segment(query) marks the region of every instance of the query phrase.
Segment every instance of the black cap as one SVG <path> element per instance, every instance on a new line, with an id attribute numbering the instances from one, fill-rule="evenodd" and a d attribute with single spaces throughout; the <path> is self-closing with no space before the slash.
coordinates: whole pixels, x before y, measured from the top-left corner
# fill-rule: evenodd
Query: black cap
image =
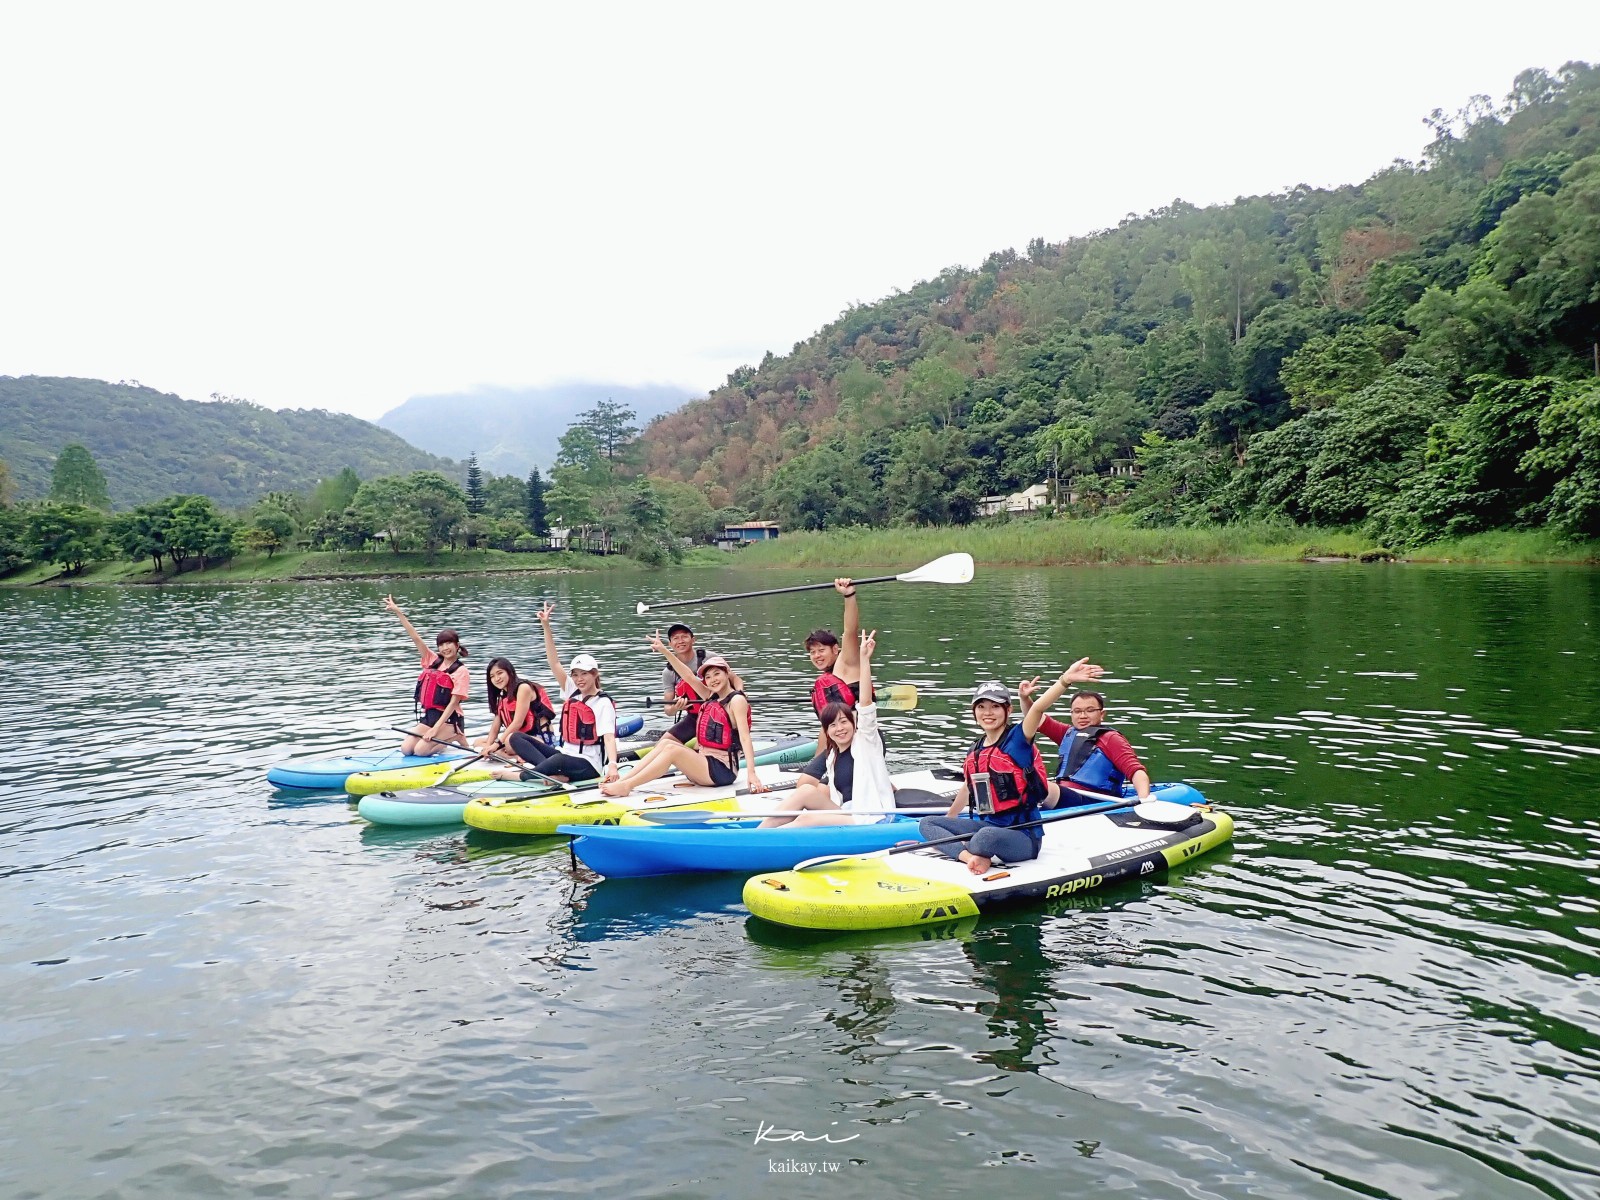
<path id="1" fill-rule="evenodd" d="M 693 637 L 695 632 L 686 624 L 679 622 L 668 627 L 667 633 L 669 638 L 676 633 L 681 631 Z"/>

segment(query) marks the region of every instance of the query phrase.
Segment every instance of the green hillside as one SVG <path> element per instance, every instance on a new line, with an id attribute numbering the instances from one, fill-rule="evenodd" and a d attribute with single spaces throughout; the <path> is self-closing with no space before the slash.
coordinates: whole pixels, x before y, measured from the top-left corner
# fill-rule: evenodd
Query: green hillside
<path id="1" fill-rule="evenodd" d="M 17 500 L 47 496 L 54 462 L 64 445 L 77 442 L 88 448 L 106 477 L 113 507 L 124 509 L 177 494 L 199 494 L 230 508 L 247 507 L 269 491 L 305 492 L 349 466 L 363 479 L 429 468 L 460 476 L 457 464 L 419 450 L 394 434 L 355 417 L 318 410 L 271 410 L 243 401 L 195 402 L 144 387 L 73 378 L 25 376 L 0 378 L 0 457 L 8 466 Z"/>
<path id="2" fill-rule="evenodd" d="M 1600 534 L 1600 70 L 1575 61 L 1554 72 L 1525 70 L 1501 103 L 1475 96 L 1454 117 L 1435 111 L 1421 162 L 1397 162 L 1361 184 L 1326 190 L 1302 186 L 1202 209 L 1181 201 L 1089 236 L 994 253 L 977 269 L 953 268 L 877 303 L 852 308 L 788 353 L 736 371 L 722 388 L 651 424 L 645 435 L 648 473 L 697 485 L 714 505 L 731 504 L 798 528 L 971 521 L 984 497 L 1060 479 L 1054 494 L 1081 514 L 1112 504 L 1141 525 L 1267 520 L 1365 528 L 1396 546 L 1499 527 L 1552 525 L 1572 537 Z"/>

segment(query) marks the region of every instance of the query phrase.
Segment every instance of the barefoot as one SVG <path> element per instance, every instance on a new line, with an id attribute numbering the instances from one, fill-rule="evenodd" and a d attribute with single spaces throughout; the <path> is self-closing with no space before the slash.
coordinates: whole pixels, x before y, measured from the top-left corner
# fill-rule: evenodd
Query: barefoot
<path id="1" fill-rule="evenodd" d="M 976 875 L 982 875 L 989 871 L 992 864 L 991 859 L 985 856 L 977 855 L 967 851 L 961 851 L 961 858 L 966 864 L 969 870 Z"/>
<path id="2" fill-rule="evenodd" d="M 600 784 L 598 790 L 604 795 L 615 798 L 623 797 L 629 794 L 631 787 L 625 780 L 620 779 Z"/>

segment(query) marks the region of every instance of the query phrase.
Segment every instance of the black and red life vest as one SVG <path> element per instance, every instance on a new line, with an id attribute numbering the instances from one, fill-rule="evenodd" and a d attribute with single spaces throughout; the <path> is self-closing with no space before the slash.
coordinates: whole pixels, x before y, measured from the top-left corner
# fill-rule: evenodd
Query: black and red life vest
<path id="1" fill-rule="evenodd" d="M 1004 813 L 1025 805 L 1037 806 L 1048 794 L 1048 776 L 1040 751 L 1030 745 L 1031 761 L 1020 765 L 997 744 L 987 745 L 981 736 L 968 753 L 963 768 L 965 780 L 971 794 L 974 773 L 988 772 L 995 813 Z"/>
<path id="2" fill-rule="evenodd" d="M 680 679 L 676 685 L 674 694 L 677 699 L 688 701 L 685 711 L 687 715 L 697 716 L 701 710 L 702 700 L 692 684 L 685 680 Z"/>
<path id="3" fill-rule="evenodd" d="M 454 694 L 454 683 L 453 670 L 466 667 L 458 657 L 455 667 L 450 670 L 443 670 L 444 659 L 437 655 L 431 663 L 419 673 L 414 691 L 414 699 L 422 710 L 441 710 L 448 706 Z"/>
<path id="4" fill-rule="evenodd" d="M 734 696 L 744 696 L 743 691 L 733 691 L 726 697 L 720 698 L 713 696 L 705 699 L 702 703 L 696 726 L 696 739 L 701 749 L 729 754 L 731 763 L 737 763 L 742 752 L 736 724 L 727 706 Z"/>
<path id="5" fill-rule="evenodd" d="M 561 741 L 580 747 L 585 747 L 600 744 L 604 738 L 599 734 L 597 717 L 589 701 L 602 698 L 611 699 L 604 691 L 596 692 L 592 697 L 584 698 L 580 692 L 574 691 L 565 699 L 560 721 Z"/>
<path id="6" fill-rule="evenodd" d="M 820 719 L 822 712 L 829 703 L 837 702 L 853 708 L 858 703 L 854 688 L 840 677 L 830 672 L 823 672 L 815 681 L 812 691 L 812 700 L 815 711 Z"/>
<path id="7" fill-rule="evenodd" d="M 511 723 L 515 716 L 518 701 L 516 696 L 510 693 L 502 693 L 497 702 L 495 712 L 502 725 L 508 732 L 527 733 L 537 730 L 547 731 L 554 716 L 554 708 L 547 693 L 540 684 L 525 680 L 519 682 L 532 687 L 535 693 L 520 727 L 512 728 Z"/>

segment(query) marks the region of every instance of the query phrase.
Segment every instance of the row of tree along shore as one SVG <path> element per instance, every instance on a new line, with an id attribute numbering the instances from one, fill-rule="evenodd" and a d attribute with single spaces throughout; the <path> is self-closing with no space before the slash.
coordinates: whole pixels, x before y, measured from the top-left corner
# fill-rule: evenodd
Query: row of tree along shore
<path id="1" fill-rule="evenodd" d="M 1029 517 L 990 520 L 963 527 L 842 528 L 823 533 L 801 532 L 729 554 L 702 546 L 684 553 L 679 561 L 686 566 L 807 569 L 821 572 L 905 569 L 956 549 L 968 550 L 985 567 L 1035 567 L 1319 561 L 1394 562 L 1401 556 L 1358 532 L 1259 522 L 1214 527 L 1145 529 L 1118 517 L 1078 520 Z M 201 570 L 151 572 L 149 564 L 124 558 L 91 562 L 70 575 L 42 565 L 15 571 L 0 580 L 0 586 L 135 584 L 178 582 L 210 584 L 422 576 L 480 575 L 534 571 L 587 571 L 643 568 L 634 557 L 566 551 L 533 555 L 482 547 L 420 551 L 288 550 L 272 555 L 244 553 Z M 1573 543 L 1552 532 L 1500 531 L 1433 543 L 1406 553 L 1403 561 L 1513 564 L 1600 563 L 1600 542 Z"/>
<path id="2" fill-rule="evenodd" d="M 246 510 L 228 513 L 205 495 L 175 495 L 114 514 L 104 474 L 83 445 L 68 445 L 58 454 L 47 501 L 10 505 L 4 463 L 0 461 L 0 574 L 29 583 L 63 572 L 72 579 L 164 579 L 191 572 L 274 579 L 292 574 L 335 575 L 534 569 L 584 562 L 586 555 L 622 554 L 648 567 L 682 562 L 698 543 L 708 543 L 723 524 L 748 515 L 738 510 L 714 511 L 703 492 L 687 484 L 652 480 L 639 473 L 632 454 L 638 432 L 633 411 L 607 401 L 586 412 L 562 436 L 556 465 L 547 481 L 536 468 L 524 479 L 481 471 L 474 456 L 468 461 L 464 486 L 433 470 L 363 480 L 349 467 L 305 493 L 270 492 Z M 564 553 L 567 558 L 545 562 L 521 556 Z M 149 564 L 136 572 L 127 563 Z"/>

